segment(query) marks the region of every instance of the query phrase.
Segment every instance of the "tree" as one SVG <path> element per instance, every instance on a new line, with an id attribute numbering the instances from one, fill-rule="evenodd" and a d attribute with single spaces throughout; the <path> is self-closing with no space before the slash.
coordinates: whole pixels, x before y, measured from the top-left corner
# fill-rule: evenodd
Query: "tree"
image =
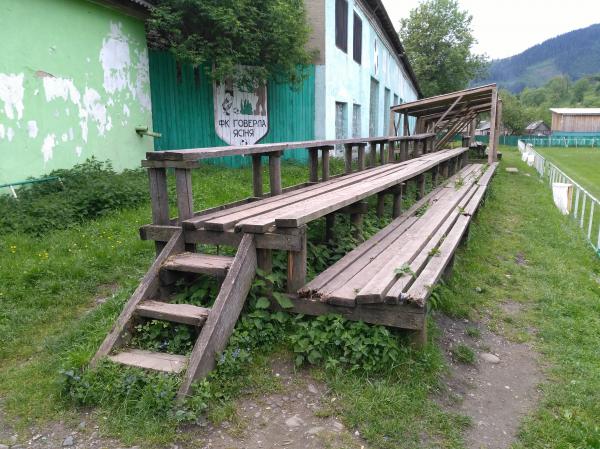
<path id="1" fill-rule="evenodd" d="M 483 55 L 477 55 L 472 52 L 472 47 L 476 42 L 471 29 L 472 16 L 465 11 L 460 10 L 457 0 L 425 0 L 411 11 L 409 17 L 401 20 L 401 28 L 399 34 L 418 79 L 424 94 L 430 96 L 463 89 L 467 87 L 468 83 L 477 76 L 482 76 L 487 64 L 487 57 Z"/>
<path id="2" fill-rule="evenodd" d="M 307 21 L 303 0 L 174 0 L 160 0 L 147 23 L 149 41 L 152 48 L 171 50 L 179 61 L 189 63 L 196 67 L 204 66 L 214 80 L 233 79 L 237 85 L 249 87 L 268 80 L 297 83 L 303 78 L 305 68 L 311 63 L 314 53 L 307 48 L 310 31 Z"/>

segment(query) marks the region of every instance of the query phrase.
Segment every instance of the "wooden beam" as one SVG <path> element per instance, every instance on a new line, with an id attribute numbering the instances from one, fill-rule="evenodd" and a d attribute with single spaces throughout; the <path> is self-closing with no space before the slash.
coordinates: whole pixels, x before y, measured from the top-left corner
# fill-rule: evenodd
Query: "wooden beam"
<path id="1" fill-rule="evenodd" d="M 288 251 L 287 289 L 289 293 L 294 293 L 302 287 L 306 283 L 307 265 L 307 245 L 306 226 L 300 227 L 301 249 L 298 251 Z"/>
<path id="2" fill-rule="evenodd" d="M 281 152 L 276 152 L 272 153 L 269 153 L 269 165 L 270 187 L 270 195 L 274 196 L 278 195 L 282 193 L 281 174 Z"/>
<path id="3" fill-rule="evenodd" d="M 318 182 L 318 148 L 311 148 L 307 151 L 309 151 L 309 182 Z"/>
<path id="4" fill-rule="evenodd" d="M 498 96 L 497 89 L 494 89 L 492 95 L 492 106 L 490 120 L 490 131 L 488 153 L 488 163 L 491 164 L 495 162 L 496 148 L 496 139 L 497 129 L 496 125 L 497 119 L 497 110 Z"/>
<path id="5" fill-rule="evenodd" d="M 255 197 L 262 197 L 263 193 L 262 167 L 262 154 L 253 154 L 252 157 L 252 162 L 253 184 L 253 193 Z"/>
<path id="6" fill-rule="evenodd" d="M 463 97 L 464 96 L 460 95 L 456 99 L 437 121 L 433 127 L 433 129 L 434 133 L 438 128 L 439 125 L 445 118 L 454 108 L 457 104 Z"/>

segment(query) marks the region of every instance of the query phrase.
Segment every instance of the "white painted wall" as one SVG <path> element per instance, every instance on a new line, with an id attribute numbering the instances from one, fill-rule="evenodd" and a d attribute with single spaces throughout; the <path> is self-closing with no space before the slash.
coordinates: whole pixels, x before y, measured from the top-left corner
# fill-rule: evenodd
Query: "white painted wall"
<path id="1" fill-rule="evenodd" d="M 403 102 L 417 100 L 417 94 L 399 60 L 391 52 L 392 46 L 387 42 L 386 37 L 360 0 L 348 0 L 348 53 L 343 52 L 335 45 L 335 0 L 325 0 L 325 64 L 316 68 L 316 89 L 315 138 L 320 139 L 335 139 L 335 102 L 347 102 L 348 118 L 347 136 L 352 136 L 352 112 L 353 104 L 361 104 L 361 136 L 369 136 L 370 81 L 372 77 L 379 81 L 379 108 L 377 130 L 378 135 L 384 135 L 384 123 L 389 120 L 389 113 L 384 111 L 384 92 L 387 87 L 390 91 L 390 104 L 393 104 L 394 94 L 398 96 Z M 353 60 L 353 18 L 355 11 L 362 20 L 362 61 L 360 65 Z"/>

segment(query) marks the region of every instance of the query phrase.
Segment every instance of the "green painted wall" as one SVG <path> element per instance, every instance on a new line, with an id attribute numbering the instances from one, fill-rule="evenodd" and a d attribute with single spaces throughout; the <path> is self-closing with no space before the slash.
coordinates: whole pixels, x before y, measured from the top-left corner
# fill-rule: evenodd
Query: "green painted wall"
<path id="1" fill-rule="evenodd" d="M 215 133 L 212 85 L 204 70 L 194 70 L 190 65 L 178 68 L 173 56 L 165 52 L 150 51 L 150 71 L 154 129 L 162 134 L 161 138 L 155 140 L 155 150 L 164 150 L 209 147 L 226 145 Z M 267 102 L 269 121 L 269 133 L 258 143 L 270 143 L 288 141 L 310 140 L 314 138 L 315 84 L 314 67 L 310 67 L 309 75 L 300 86 L 294 89 L 287 85 L 269 83 Z M 236 156 L 214 159 L 215 162 L 234 167 L 249 164 L 249 158 Z M 307 161 L 306 150 L 293 150 L 284 152 L 284 158 Z"/>
<path id="2" fill-rule="evenodd" d="M 147 52 L 143 22 L 116 11 L 85 0 L 11 0 L 2 2 L 0 17 L 0 40 L 3 50 L 0 64 L 0 184 L 22 180 L 31 176 L 38 176 L 57 168 L 69 167 L 93 155 L 102 160 L 110 159 L 116 169 L 139 167 L 145 152 L 152 149 L 152 140 L 147 137 L 141 138 L 134 132 L 137 125 L 151 126 L 151 110 Z"/>

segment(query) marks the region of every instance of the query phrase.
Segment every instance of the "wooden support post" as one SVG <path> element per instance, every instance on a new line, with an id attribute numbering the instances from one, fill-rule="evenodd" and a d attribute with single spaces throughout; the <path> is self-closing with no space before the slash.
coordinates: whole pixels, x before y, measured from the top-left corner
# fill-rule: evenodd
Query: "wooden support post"
<path id="1" fill-rule="evenodd" d="M 325 216 L 325 234 L 324 238 L 326 243 L 328 243 L 334 239 L 334 235 L 333 230 L 335 223 L 335 213 L 330 213 Z"/>
<path id="2" fill-rule="evenodd" d="M 170 225 L 167 183 L 166 170 L 165 168 L 148 168 L 149 184 L 149 188 L 151 200 L 152 214 L 152 223 L 158 225 Z M 157 241 L 155 244 L 157 257 L 162 250 L 166 243 Z"/>
<path id="3" fill-rule="evenodd" d="M 366 166 L 365 161 L 365 148 L 366 144 L 358 144 L 358 155 L 357 159 L 358 165 L 358 170 L 360 171 L 365 170 Z"/>
<path id="4" fill-rule="evenodd" d="M 438 186 L 439 182 L 440 171 L 441 169 L 440 165 L 437 165 L 432 171 L 432 188 L 434 188 Z"/>
<path id="5" fill-rule="evenodd" d="M 318 182 L 318 148 L 309 148 L 309 182 Z"/>
<path id="6" fill-rule="evenodd" d="M 410 135 L 409 124 L 409 118 L 407 113 L 403 114 L 403 136 L 408 136 Z"/>
<path id="7" fill-rule="evenodd" d="M 496 127 L 497 117 L 497 111 L 498 95 L 497 88 L 494 88 L 492 92 L 491 108 L 490 115 L 490 131 L 488 151 L 488 163 L 491 164 L 495 161 L 496 151 L 497 151 L 495 147 L 496 143 L 497 125 Z"/>
<path id="8" fill-rule="evenodd" d="M 402 184 L 396 187 L 393 191 L 393 199 L 392 218 L 396 218 L 400 216 L 402 211 L 402 205 L 403 189 Z"/>
<path id="9" fill-rule="evenodd" d="M 270 274 L 272 271 L 272 249 L 256 249 L 257 264 L 257 268 L 264 272 L 266 274 Z M 267 284 L 267 290 L 270 296 L 273 289 L 272 283 L 266 280 Z"/>
<path id="10" fill-rule="evenodd" d="M 258 198 L 262 197 L 263 193 L 262 168 L 262 160 L 261 162 L 262 154 L 252 154 L 252 162 L 253 184 L 253 195 Z"/>
<path id="11" fill-rule="evenodd" d="M 180 226 L 183 221 L 193 217 L 194 213 L 193 208 L 192 177 L 191 169 L 184 169 L 176 168 L 175 171 L 178 214 L 178 223 Z M 196 245 L 192 243 L 186 243 L 185 247 L 188 252 L 196 252 Z"/>
<path id="12" fill-rule="evenodd" d="M 416 193 L 417 201 L 425 196 L 425 178 L 424 174 L 421 174 L 416 177 Z"/>
<path id="13" fill-rule="evenodd" d="M 329 180 L 330 174 L 330 166 L 329 162 L 330 158 L 330 151 L 331 147 L 322 147 L 321 149 L 322 163 L 322 181 L 326 181 Z"/>
<path id="14" fill-rule="evenodd" d="M 377 145 L 371 142 L 369 145 L 370 166 L 371 167 L 375 167 L 377 164 L 377 150 L 376 152 Z"/>
<path id="15" fill-rule="evenodd" d="M 394 141 L 388 141 L 388 162 L 392 163 L 395 162 L 395 145 Z"/>
<path id="16" fill-rule="evenodd" d="M 470 126 L 469 145 L 470 146 L 476 143 L 475 135 L 477 123 L 477 119 L 476 117 L 472 119 Z"/>
<path id="17" fill-rule="evenodd" d="M 385 193 L 380 191 L 377 195 L 377 202 L 376 213 L 379 218 L 383 217 L 385 212 Z"/>
<path id="18" fill-rule="evenodd" d="M 413 331 L 411 337 L 412 344 L 415 348 L 420 349 L 424 348 L 427 344 L 427 324 L 426 319 L 423 324 L 423 328 L 419 330 Z"/>
<path id="19" fill-rule="evenodd" d="M 441 165 L 442 165 L 442 175 L 444 179 L 447 179 L 449 176 L 449 163 L 448 161 L 444 161 Z"/>
<path id="20" fill-rule="evenodd" d="M 296 293 L 306 283 L 307 265 L 307 248 L 306 225 L 300 228 L 301 248 L 299 251 L 288 251 L 288 262 L 287 285 L 287 289 L 289 293 Z"/>
<path id="21" fill-rule="evenodd" d="M 408 160 L 409 141 L 401 141 L 400 144 L 400 161 L 402 162 Z"/>
<path id="22" fill-rule="evenodd" d="M 424 153 L 424 145 L 423 140 L 419 140 L 415 142 L 416 146 L 416 153 L 417 157 L 422 156 Z"/>
<path id="23" fill-rule="evenodd" d="M 274 152 L 269 154 L 269 165 L 270 187 L 270 195 L 273 196 L 281 194 L 282 190 L 281 177 L 281 152 Z"/>
<path id="24" fill-rule="evenodd" d="M 428 137 L 426 140 L 426 153 L 430 153 L 434 151 L 434 147 L 433 142 L 434 144 L 434 138 L 432 137 Z"/>
<path id="25" fill-rule="evenodd" d="M 380 161 L 381 165 L 383 165 L 387 163 L 386 159 L 385 148 L 385 144 L 382 142 L 377 142 L 377 144 L 375 144 L 379 146 Z"/>
<path id="26" fill-rule="evenodd" d="M 352 173 L 352 155 L 353 145 L 351 144 L 344 144 L 345 154 L 345 173 L 347 174 Z"/>
<path id="27" fill-rule="evenodd" d="M 352 232 L 355 239 L 360 242 L 363 241 L 363 221 L 364 216 L 360 213 L 352 213 L 350 216 L 350 220 L 353 228 Z"/>
<path id="28" fill-rule="evenodd" d="M 499 140 L 502 122 L 503 104 L 502 99 L 498 98 L 497 110 L 496 117 L 496 129 L 494 145 L 494 161 L 498 161 L 498 152 Z"/>

